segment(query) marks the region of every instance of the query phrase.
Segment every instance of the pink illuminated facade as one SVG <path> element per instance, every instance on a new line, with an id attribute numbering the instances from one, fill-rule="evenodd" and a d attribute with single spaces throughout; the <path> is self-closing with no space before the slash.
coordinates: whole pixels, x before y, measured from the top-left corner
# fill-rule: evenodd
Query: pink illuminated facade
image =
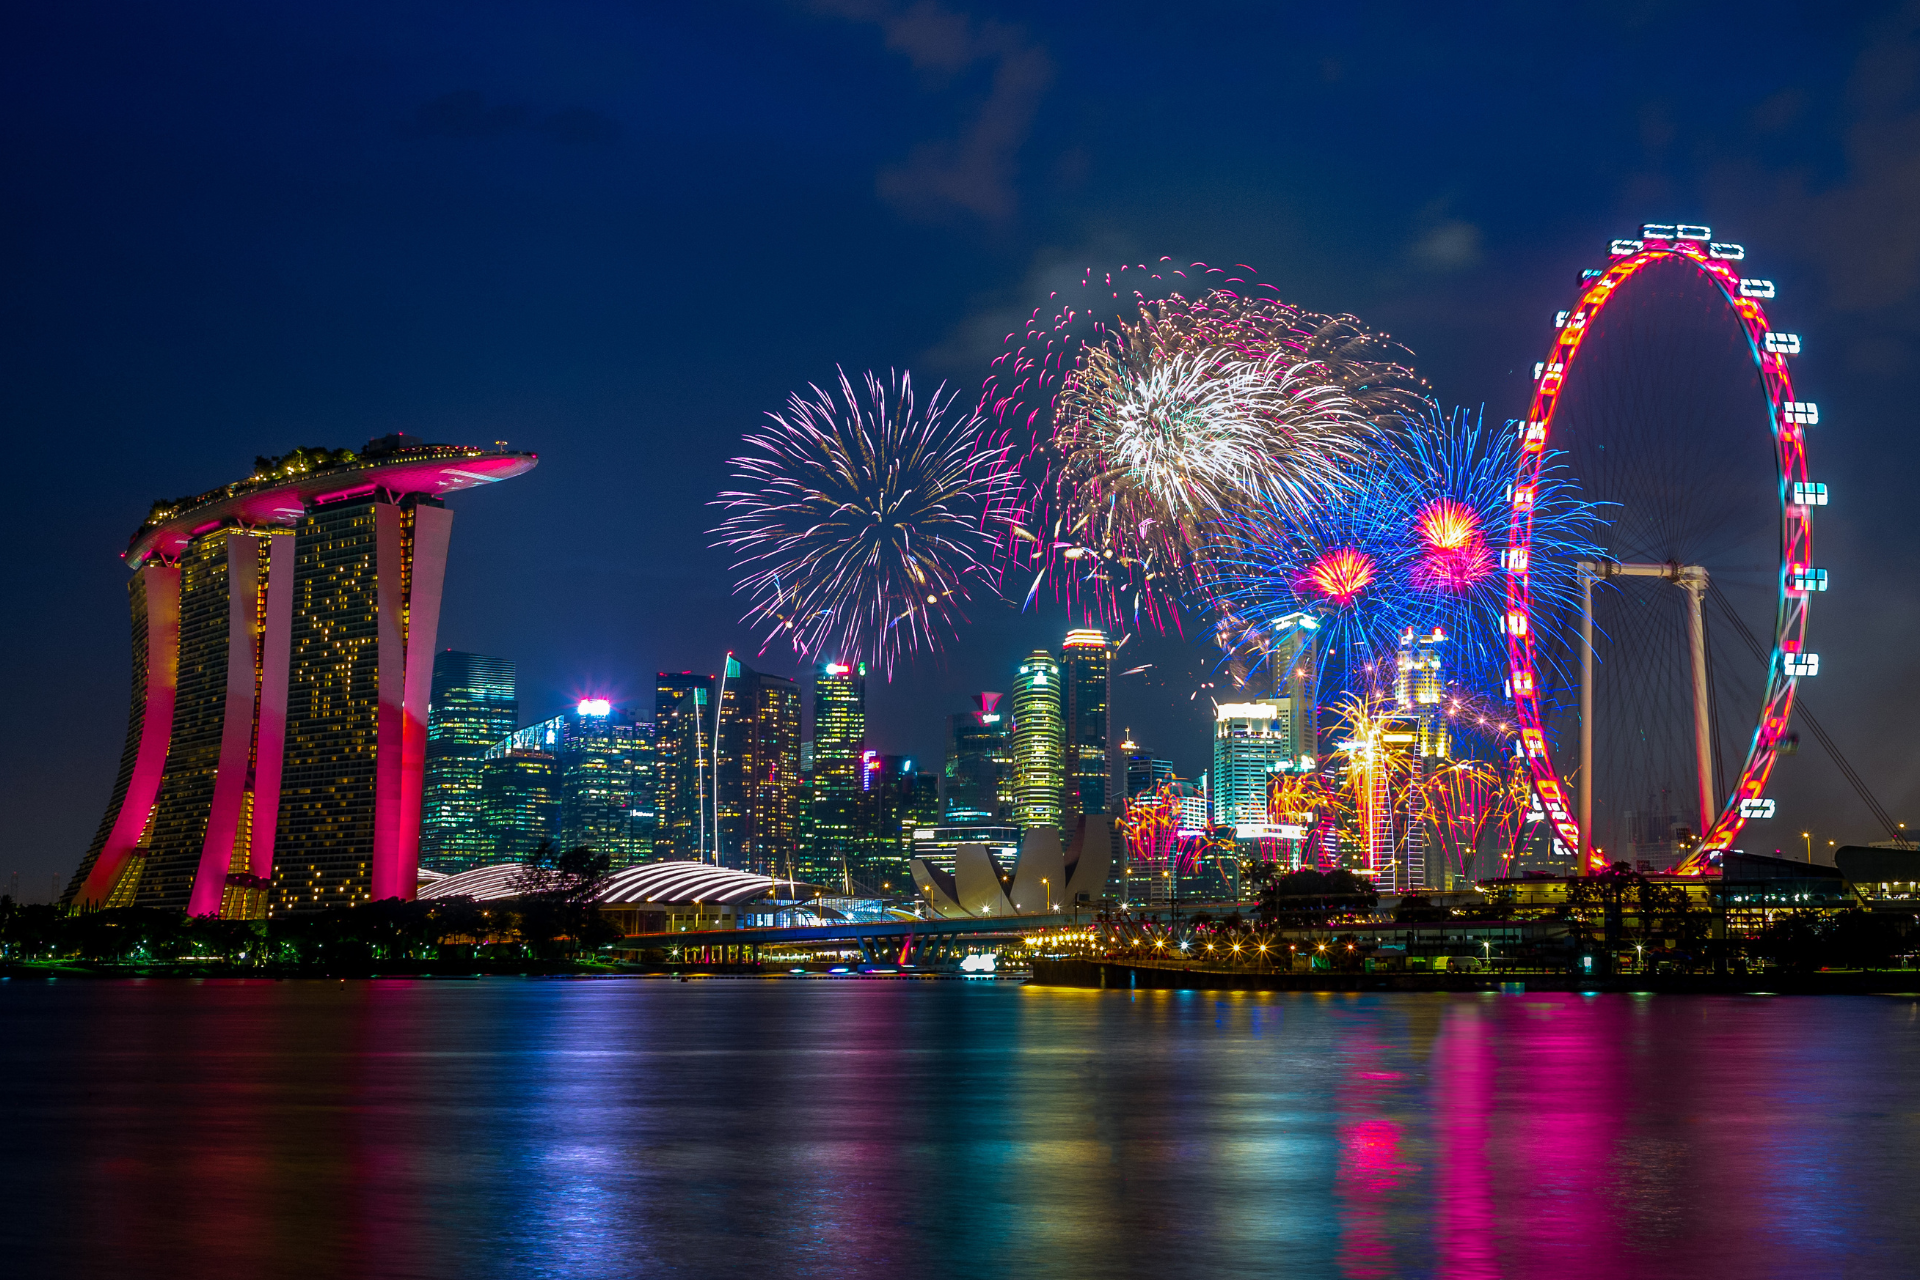
<path id="1" fill-rule="evenodd" d="M 156 509 L 131 543 L 134 686 L 126 748 L 106 815 L 67 892 L 76 906 L 145 905 L 240 919 L 387 898 L 412 898 L 416 881 L 427 706 L 452 514 L 442 503 L 444 494 L 521 475 L 538 461 L 532 454 L 438 445 L 390 436 L 354 453 L 299 450 L 245 481 Z"/>

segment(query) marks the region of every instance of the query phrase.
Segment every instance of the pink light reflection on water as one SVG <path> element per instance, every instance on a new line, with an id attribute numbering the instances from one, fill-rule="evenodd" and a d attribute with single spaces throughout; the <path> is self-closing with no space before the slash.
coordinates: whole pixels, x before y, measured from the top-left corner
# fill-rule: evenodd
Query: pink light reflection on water
<path id="1" fill-rule="evenodd" d="M 1437 1158 L 1435 1233 L 1440 1275 L 1466 1280 L 1487 1280 L 1500 1275 L 1494 1248 L 1496 1218 L 1489 1155 L 1495 1065 L 1482 1010 L 1469 1004 L 1450 1008 L 1434 1050 L 1434 1141 Z"/>

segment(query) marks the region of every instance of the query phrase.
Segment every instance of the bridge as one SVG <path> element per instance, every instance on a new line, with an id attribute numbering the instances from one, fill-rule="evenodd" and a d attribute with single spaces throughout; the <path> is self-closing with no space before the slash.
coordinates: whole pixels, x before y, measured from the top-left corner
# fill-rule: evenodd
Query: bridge
<path id="1" fill-rule="evenodd" d="M 866 963 L 937 965 L 952 959 L 958 947 L 968 941 L 1011 940 L 1026 932 L 1081 926 L 1095 921 L 1096 913 L 1083 910 L 1079 912 L 953 919 L 895 919 L 783 926 L 627 934 L 615 947 L 623 951 L 679 949 L 689 963 L 742 964 L 757 961 L 762 946 L 849 943 L 858 946 Z M 1217 915 L 1250 909 L 1247 904 L 1194 903 L 1175 908 L 1131 908 L 1124 913 L 1127 924 L 1166 923 L 1203 912 Z"/>

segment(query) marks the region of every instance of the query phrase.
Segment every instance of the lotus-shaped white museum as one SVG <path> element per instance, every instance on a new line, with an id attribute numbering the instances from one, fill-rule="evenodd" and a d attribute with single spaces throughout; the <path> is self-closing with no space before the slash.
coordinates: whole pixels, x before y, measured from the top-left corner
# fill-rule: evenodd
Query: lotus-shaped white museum
<path id="1" fill-rule="evenodd" d="M 920 897 L 941 918 L 969 918 L 1046 915 L 1088 909 L 1102 902 L 1112 865 L 1112 832 L 1110 819 L 1102 815 L 1079 818 L 1071 846 L 1063 850 L 1060 832 L 1055 826 L 1027 829 L 1013 868 L 1002 868 L 984 843 L 958 846 L 951 874 L 920 856 L 911 859 L 911 872 Z"/>

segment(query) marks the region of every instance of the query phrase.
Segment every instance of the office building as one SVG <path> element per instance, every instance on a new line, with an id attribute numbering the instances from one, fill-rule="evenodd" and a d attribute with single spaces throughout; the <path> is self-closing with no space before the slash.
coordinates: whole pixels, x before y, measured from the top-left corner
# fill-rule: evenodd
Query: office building
<path id="1" fill-rule="evenodd" d="M 584 699 L 570 712 L 549 722 L 561 808 L 558 841 L 563 850 L 586 846 L 607 854 L 614 869 L 653 861 L 655 766 L 652 726 L 630 709 L 617 707 L 603 699 Z"/>
<path id="2" fill-rule="evenodd" d="M 1130 800 L 1144 793 L 1153 792 L 1174 779 L 1172 761 L 1158 758 L 1141 749 L 1129 738 L 1121 747 L 1126 763 L 1126 798 Z"/>
<path id="3" fill-rule="evenodd" d="M 518 722 L 514 664 L 508 660 L 444 649 L 435 655 L 427 732 L 421 828 L 421 866 L 451 875 L 488 861 L 493 853 L 480 812 L 481 769 L 487 749 L 511 733 Z"/>
<path id="4" fill-rule="evenodd" d="M 757 672 L 729 657 L 721 685 L 716 800 L 718 841 L 716 847 L 720 865 L 771 875 L 793 875 L 798 856 L 803 781 L 800 766 L 801 698 L 797 684 L 790 678 Z"/>
<path id="5" fill-rule="evenodd" d="M 827 662 L 816 670 L 813 710 L 813 757 L 810 778 L 808 839 L 802 849 L 800 878 L 848 889 L 861 856 L 862 758 L 865 751 L 865 665 Z"/>
<path id="6" fill-rule="evenodd" d="M 654 858 L 661 860 L 700 860 L 706 858 L 711 845 L 709 805 L 712 766 L 714 675 L 683 673 L 657 673 L 654 724 L 655 799 Z"/>
<path id="7" fill-rule="evenodd" d="M 1112 701 L 1111 668 L 1113 648 L 1103 630 L 1077 629 L 1067 632 L 1060 657 L 1064 779 L 1061 826 L 1071 832 L 1079 816 L 1118 816 L 1124 783 L 1124 761 L 1119 753 L 1108 750 L 1112 739 Z"/>
<path id="8" fill-rule="evenodd" d="M 1007 718 L 999 709 L 1003 694 L 987 692 L 974 695 L 975 710 L 948 716 L 948 741 L 941 781 L 943 818 L 946 823 L 1000 825 L 1010 821 L 1012 813 L 1011 744 Z"/>
<path id="9" fill-rule="evenodd" d="M 1012 692 L 1013 823 L 1024 831 L 1042 826 L 1061 827 L 1065 779 L 1063 710 L 1059 664 L 1046 650 L 1036 650 L 1017 669 Z"/>
<path id="10" fill-rule="evenodd" d="M 1021 845 L 1021 831 L 1009 825 L 966 824 L 916 827 L 912 832 L 911 851 L 913 857 L 921 858 L 948 875 L 954 874 L 956 852 L 962 845 L 984 845 L 1003 867 L 1012 867 Z"/>
<path id="11" fill-rule="evenodd" d="M 1426 760 L 1447 759 L 1450 754 L 1450 736 L 1443 708 L 1445 685 L 1443 652 L 1446 641 L 1445 633 L 1437 627 L 1430 632 L 1418 632 L 1410 627 L 1402 634 L 1396 658 L 1395 699 L 1397 712 L 1414 718 L 1418 726 L 1418 738 L 1414 753 Z"/>
<path id="12" fill-rule="evenodd" d="M 481 771 L 480 806 L 483 830 L 493 846 L 484 862 L 523 862 L 543 843 L 559 842 L 562 811 L 556 758 L 548 752 L 517 746 L 500 750 L 484 759 Z"/>
<path id="13" fill-rule="evenodd" d="M 854 878 L 884 896 L 912 893 L 909 865 L 917 829 L 934 827 L 939 821 L 938 774 L 917 769 L 912 758 L 866 751 L 862 761 L 862 855 Z"/>
<path id="14" fill-rule="evenodd" d="M 1282 714 L 1276 718 L 1276 728 L 1286 738 L 1291 772 L 1309 772 L 1318 767 L 1319 748 L 1318 665 L 1317 633 L 1321 624 L 1312 614 L 1294 613 L 1277 620 L 1270 660 L 1274 681 L 1273 696 L 1278 699 Z"/>
<path id="15" fill-rule="evenodd" d="M 1234 827 L 1237 839 L 1257 839 L 1271 836 L 1268 809 L 1270 775 L 1285 771 L 1292 762 L 1292 741 L 1288 732 L 1286 699 L 1268 698 L 1245 703 L 1216 704 L 1211 780 L 1214 824 Z"/>
<path id="16" fill-rule="evenodd" d="M 353 450 L 298 449 L 278 459 L 260 459 L 253 475 L 202 494 L 156 503 L 126 552 L 133 626 L 133 696 L 124 752 L 106 813 L 63 899 L 78 908 L 131 904 L 240 918 L 415 895 L 429 709 L 441 589 L 452 521 L 446 494 L 522 474 L 537 463 L 532 454 L 425 443 L 390 435 Z"/>

